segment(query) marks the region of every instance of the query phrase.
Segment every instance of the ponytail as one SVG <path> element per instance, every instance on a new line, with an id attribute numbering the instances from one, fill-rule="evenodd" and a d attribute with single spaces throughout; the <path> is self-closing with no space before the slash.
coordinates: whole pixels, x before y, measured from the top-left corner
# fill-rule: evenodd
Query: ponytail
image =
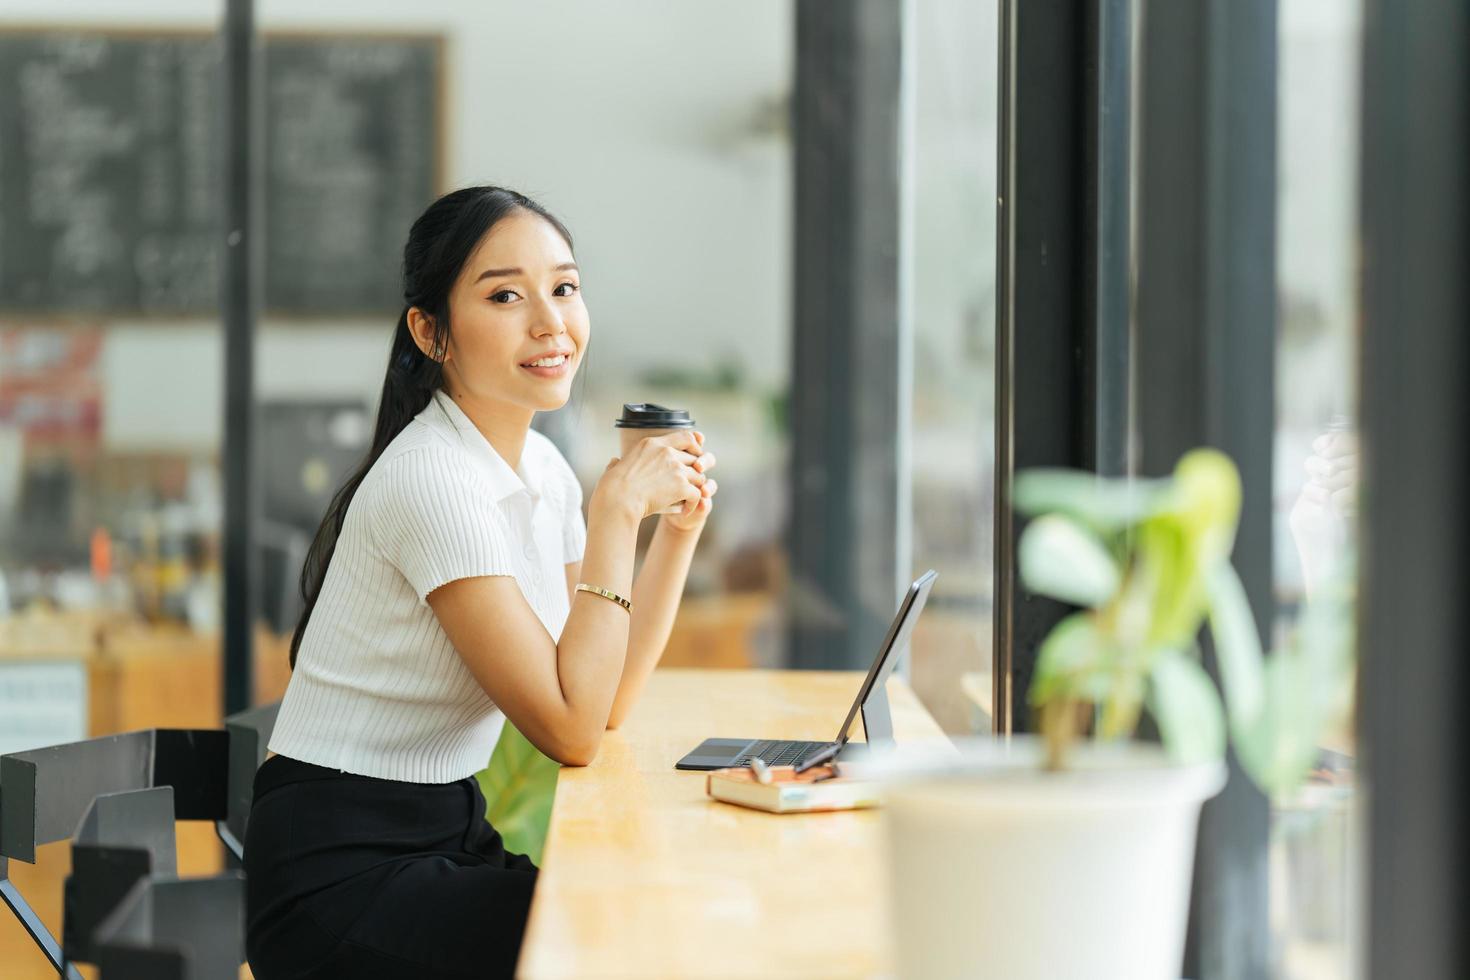
<path id="1" fill-rule="evenodd" d="M 302 569 L 300 582 L 304 606 L 291 640 L 289 662 L 294 670 L 300 644 L 321 589 L 350 504 L 361 483 L 386 448 L 428 404 L 442 380 L 442 365 L 419 350 L 408 325 L 408 308 L 400 316 L 394 335 L 387 371 L 380 400 L 372 442 L 366 458 L 333 497 L 309 549 Z M 436 344 L 441 343 L 439 336 L 446 331 L 436 323 Z"/>

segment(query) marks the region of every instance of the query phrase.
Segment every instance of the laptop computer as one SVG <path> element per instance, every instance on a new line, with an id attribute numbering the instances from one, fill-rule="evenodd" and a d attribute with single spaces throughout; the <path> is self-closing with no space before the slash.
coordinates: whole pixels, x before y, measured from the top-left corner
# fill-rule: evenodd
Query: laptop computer
<path id="1" fill-rule="evenodd" d="M 885 686 L 886 680 L 907 647 L 914 626 L 938 574 L 931 569 L 918 578 L 907 592 L 877 654 L 835 739 L 830 742 L 744 738 L 708 738 L 676 763 L 676 768 L 686 770 L 710 770 L 748 765 L 751 758 L 759 758 L 770 766 L 794 764 L 819 749 L 836 744 L 845 747 L 839 750 L 839 759 L 848 742 L 850 728 L 860 709 L 863 714 L 865 736 L 869 745 L 893 740 Z"/>

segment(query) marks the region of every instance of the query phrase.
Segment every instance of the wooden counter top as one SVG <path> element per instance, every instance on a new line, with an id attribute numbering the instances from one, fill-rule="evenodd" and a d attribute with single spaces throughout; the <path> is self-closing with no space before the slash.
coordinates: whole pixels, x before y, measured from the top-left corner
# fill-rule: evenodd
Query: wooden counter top
<path id="1" fill-rule="evenodd" d="M 881 830 L 877 811 L 774 815 L 710 800 L 705 794 L 705 773 L 676 771 L 673 763 L 707 736 L 831 739 L 861 683 L 861 672 L 660 669 L 622 730 L 607 733 L 593 765 L 561 771 L 540 878 L 518 971 L 523 977 L 872 976 L 891 971 L 884 898 Z M 895 735 L 900 742 L 945 738 L 902 679 L 888 682 Z"/>

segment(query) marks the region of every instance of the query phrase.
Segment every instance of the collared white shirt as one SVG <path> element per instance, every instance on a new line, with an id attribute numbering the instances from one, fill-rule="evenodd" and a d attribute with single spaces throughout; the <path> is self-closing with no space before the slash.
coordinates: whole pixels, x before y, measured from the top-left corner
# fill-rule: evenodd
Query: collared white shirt
<path id="1" fill-rule="evenodd" d="M 581 489 L 569 465 L 546 436 L 530 430 L 518 468 L 512 469 L 442 389 L 383 452 L 353 496 L 270 741 L 270 750 L 292 758 L 353 773 L 411 782 L 446 783 L 472 774 L 486 765 L 505 720 L 460 658 L 425 599 L 434 589 L 457 579 L 490 575 L 511 576 L 554 641 L 558 641 L 569 610 L 564 565 L 581 560 L 586 537 Z"/>

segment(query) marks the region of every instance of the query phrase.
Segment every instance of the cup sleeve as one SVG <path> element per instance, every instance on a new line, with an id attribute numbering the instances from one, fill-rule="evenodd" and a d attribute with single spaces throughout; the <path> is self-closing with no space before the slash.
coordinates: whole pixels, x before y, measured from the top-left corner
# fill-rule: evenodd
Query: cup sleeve
<path id="1" fill-rule="evenodd" d="M 377 531 L 387 560 L 397 568 L 422 600 L 440 586 L 459 579 L 494 575 L 515 576 L 515 560 L 505 516 L 482 477 L 453 461 L 426 455 L 395 461 L 378 494 Z"/>

